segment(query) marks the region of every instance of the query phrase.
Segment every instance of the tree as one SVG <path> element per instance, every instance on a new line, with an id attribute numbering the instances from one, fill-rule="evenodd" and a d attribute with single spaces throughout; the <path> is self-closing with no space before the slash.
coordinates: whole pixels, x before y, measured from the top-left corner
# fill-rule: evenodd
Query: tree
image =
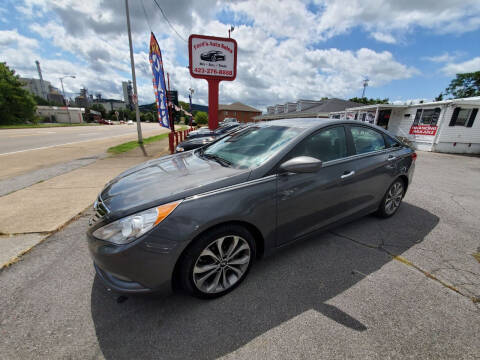
<path id="1" fill-rule="evenodd" d="M 106 118 L 106 114 L 107 114 L 105 107 L 101 104 L 92 104 L 90 107 L 91 110 L 97 111 L 101 113 L 102 118 Z"/>
<path id="2" fill-rule="evenodd" d="M 207 113 L 202 111 L 198 111 L 195 115 L 195 122 L 200 125 L 201 124 L 207 124 L 208 122 L 208 115 Z"/>
<path id="3" fill-rule="evenodd" d="M 144 112 L 146 113 L 141 113 L 140 118 L 142 122 L 153 122 L 155 119 L 154 114 L 151 112 Z"/>
<path id="4" fill-rule="evenodd" d="M 388 98 L 382 99 L 378 98 L 376 99 L 363 97 L 361 98 L 355 97 L 348 100 L 350 101 L 360 103 L 368 105 L 379 104 L 388 104 L 389 100 Z"/>
<path id="5" fill-rule="evenodd" d="M 179 103 L 180 107 L 184 110 L 189 111 L 189 103 L 183 102 L 184 101 L 179 101 Z"/>
<path id="6" fill-rule="evenodd" d="M 451 81 L 449 85 L 445 90 L 445 95 L 451 95 L 455 98 L 463 98 L 467 97 L 480 96 L 480 71 L 468 73 L 456 74 L 456 78 Z"/>
<path id="7" fill-rule="evenodd" d="M 15 75 L 15 71 L 10 69 L 5 63 L 0 63 L 0 124 L 9 124 L 22 123 L 35 120 L 35 101 L 29 92 L 23 88 L 18 75 Z"/>

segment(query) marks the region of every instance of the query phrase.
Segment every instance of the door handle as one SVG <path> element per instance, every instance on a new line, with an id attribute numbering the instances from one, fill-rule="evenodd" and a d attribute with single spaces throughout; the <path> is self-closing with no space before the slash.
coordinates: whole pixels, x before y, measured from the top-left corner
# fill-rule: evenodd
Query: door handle
<path id="1" fill-rule="evenodd" d="M 347 172 L 349 173 L 345 172 L 342 176 L 341 174 L 341 179 L 344 179 L 349 177 L 355 174 L 355 171 L 351 170 L 353 171 Z"/>
<path id="2" fill-rule="evenodd" d="M 387 157 L 387 161 L 392 161 L 396 159 L 397 159 L 397 157 L 392 155 L 390 155 Z"/>

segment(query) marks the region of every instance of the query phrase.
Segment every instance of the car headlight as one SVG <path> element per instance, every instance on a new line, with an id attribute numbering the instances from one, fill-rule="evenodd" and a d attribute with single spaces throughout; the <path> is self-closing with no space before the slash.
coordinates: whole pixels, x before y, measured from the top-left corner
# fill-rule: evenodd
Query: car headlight
<path id="1" fill-rule="evenodd" d="M 93 236 L 98 239 L 104 240 L 115 244 L 122 245 L 131 242 L 153 228 L 166 218 L 182 201 L 177 201 L 143 211 L 115 221 L 104 226 L 93 232 Z"/>
<path id="2" fill-rule="evenodd" d="M 184 148 L 179 146 L 177 146 L 176 149 L 177 152 L 183 152 L 184 150 Z"/>

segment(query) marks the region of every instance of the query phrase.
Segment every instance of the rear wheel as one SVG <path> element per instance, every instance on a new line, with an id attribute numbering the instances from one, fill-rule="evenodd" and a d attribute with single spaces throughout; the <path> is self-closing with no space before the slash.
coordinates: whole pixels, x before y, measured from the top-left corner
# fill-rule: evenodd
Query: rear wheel
<path id="1" fill-rule="evenodd" d="M 217 227 L 200 236 L 185 253 L 180 263 L 179 274 L 182 288 L 192 295 L 201 298 L 214 298 L 227 294 L 240 284 L 246 276 L 250 268 L 255 255 L 255 245 L 253 237 L 247 229 L 237 225 Z"/>
<path id="2" fill-rule="evenodd" d="M 392 183 L 382 200 L 381 204 L 377 212 L 380 217 L 386 218 L 394 215 L 400 206 L 405 193 L 405 185 L 402 179 L 398 179 Z"/>

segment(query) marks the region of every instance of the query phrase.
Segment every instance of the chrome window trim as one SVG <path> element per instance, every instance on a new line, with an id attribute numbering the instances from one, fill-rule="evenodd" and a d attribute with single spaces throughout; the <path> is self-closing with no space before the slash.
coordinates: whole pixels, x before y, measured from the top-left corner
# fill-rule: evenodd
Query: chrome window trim
<path id="1" fill-rule="evenodd" d="M 213 190 L 198 194 L 190 196 L 185 198 L 184 201 L 190 201 L 205 197 L 222 193 L 238 189 L 270 181 L 276 178 L 278 174 L 273 174 L 261 178 L 247 181 L 237 184 Z"/>

